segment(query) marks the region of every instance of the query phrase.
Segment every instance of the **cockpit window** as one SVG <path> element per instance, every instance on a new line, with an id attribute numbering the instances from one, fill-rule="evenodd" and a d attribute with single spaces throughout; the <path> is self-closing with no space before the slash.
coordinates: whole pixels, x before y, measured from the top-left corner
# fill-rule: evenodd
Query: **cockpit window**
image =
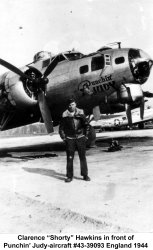
<path id="1" fill-rule="evenodd" d="M 67 59 L 61 54 L 59 54 L 58 57 L 58 63 L 65 60 Z M 51 58 L 51 62 L 52 61 L 54 60 L 56 56 L 55 56 Z"/>
<path id="2" fill-rule="evenodd" d="M 64 53 L 64 54 L 67 58 L 69 60 L 75 60 L 79 59 L 83 57 L 83 54 L 81 53 L 77 53 L 79 52 L 75 53 L 69 52 L 71 53 Z"/>
<path id="3" fill-rule="evenodd" d="M 61 54 L 59 56 L 59 62 L 66 60 L 64 56 Z"/>
<path id="4" fill-rule="evenodd" d="M 117 64 L 121 64 L 125 62 L 125 58 L 123 57 L 119 57 L 115 59 L 115 63 Z"/>
<path id="5" fill-rule="evenodd" d="M 91 70 L 94 71 L 99 70 L 104 68 L 104 57 L 103 56 L 99 56 L 97 57 L 93 57 L 91 63 Z"/>

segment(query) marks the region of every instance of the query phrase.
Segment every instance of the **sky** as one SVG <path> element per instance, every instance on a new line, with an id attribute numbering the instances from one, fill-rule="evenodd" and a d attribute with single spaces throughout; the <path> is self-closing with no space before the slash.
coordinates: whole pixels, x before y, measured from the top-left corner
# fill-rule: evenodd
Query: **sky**
<path id="1" fill-rule="evenodd" d="M 25 65 L 33 61 L 33 56 L 39 51 L 45 50 L 50 51 L 54 54 L 67 50 L 76 49 L 83 53 L 90 53 L 109 43 L 120 41 L 122 46 L 125 47 L 139 48 L 145 51 L 153 58 L 153 0 L 0 0 L 0 58 L 8 61 L 18 67 Z M 143 88 L 145 90 L 153 91 L 153 70 L 150 78 Z M 0 74 L 6 71 L 4 67 L 0 66 Z"/>

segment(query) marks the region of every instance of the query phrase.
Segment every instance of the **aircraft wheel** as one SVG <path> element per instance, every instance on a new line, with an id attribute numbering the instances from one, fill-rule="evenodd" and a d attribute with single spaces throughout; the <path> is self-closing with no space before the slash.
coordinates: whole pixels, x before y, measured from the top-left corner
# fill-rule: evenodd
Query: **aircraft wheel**
<path id="1" fill-rule="evenodd" d="M 140 123 L 139 125 L 138 123 L 138 128 L 140 129 L 144 129 L 144 123 Z"/>

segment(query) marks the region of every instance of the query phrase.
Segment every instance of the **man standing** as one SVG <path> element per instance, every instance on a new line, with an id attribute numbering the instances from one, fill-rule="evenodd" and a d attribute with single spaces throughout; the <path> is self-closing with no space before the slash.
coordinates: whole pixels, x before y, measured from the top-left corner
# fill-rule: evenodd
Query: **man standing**
<path id="1" fill-rule="evenodd" d="M 64 180 L 67 182 L 71 182 L 73 178 L 73 163 L 74 155 L 76 150 L 78 151 L 79 159 L 80 159 L 81 175 L 83 176 L 83 180 L 88 181 L 90 181 L 90 178 L 88 176 L 88 170 L 86 158 L 86 141 L 88 137 L 90 127 L 88 122 L 84 114 L 83 110 L 77 108 L 76 103 L 74 99 L 69 99 L 68 102 L 68 109 L 63 113 L 59 128 L 59 133 L 61 138 L 65 141 L 66 145 L 67 161 L 67 179 Z"/>

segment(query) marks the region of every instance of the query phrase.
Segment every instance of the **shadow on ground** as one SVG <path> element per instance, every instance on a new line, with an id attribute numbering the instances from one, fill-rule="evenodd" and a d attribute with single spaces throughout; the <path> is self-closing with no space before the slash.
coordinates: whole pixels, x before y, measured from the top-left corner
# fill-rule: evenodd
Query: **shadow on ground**
<path id="1" fill-rule="evenodd" d="M 61 181 L 65 180 L 66 176 L 65 178 L 65 174 L 60 173 L 54 170 L 46 169 L 42 168 L 44 169 L 38 168 L 31 168 L 23 167 L 24 170 L 30 173 L 33 173 L 47 176 L 52 177 L 59 180 L 63 180 Z M 75 177 L 74 178 L 74 179 L 78 179 L 79 180 L 83 178 Z"/>

